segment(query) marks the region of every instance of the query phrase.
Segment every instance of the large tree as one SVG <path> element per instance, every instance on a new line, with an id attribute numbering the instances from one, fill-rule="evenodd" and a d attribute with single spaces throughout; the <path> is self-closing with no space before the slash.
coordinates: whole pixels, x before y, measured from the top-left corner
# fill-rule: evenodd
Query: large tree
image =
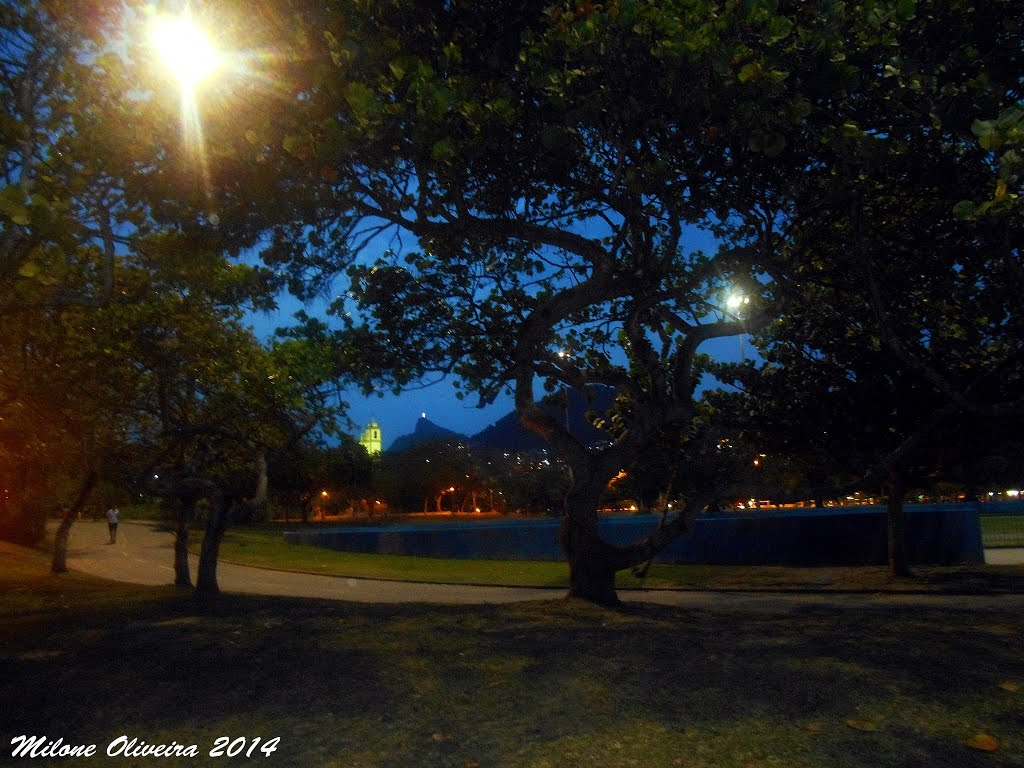
<path id="1" fill-rule="evenodd" d="M 227 499 L 238 496 L 238 468 L 247 464 L 257 470 L 265 465 L 265 451 L 329 426 L 336 402 L 321 370 L 331 362 L 309 341 L 282 341 L 269 351 L 241 326 L 242 309 L 269 308 L 274 282 L 267 271 L 229 262 L 224 256 L 228 234 L 195 226 L 212 218 L 202 167 L 206 152 L 181 137 L 177 120 L 179 92 L 160 80 L 144 33 L 147 14 L 128 12 L 129 3 L 43 1 L 0 5 L 0 301 L 0 534 L 31 544 L 41 539 L 47 511 L 67 508 L 54 547 L 53 570 L 63 571 L 71 525 L 103 473 L 102 457 L 130 443 L 151 469 L 177 469 L 177 496 L 192 501 L 211 488 Z"/>
<path id="2" fill-rule="evenodd" d="M 142 207 L 127 198 L 124 183 L 129 162 L 123 133 L 104 118 L 129 88 L 118 57 L 106 55 L 105 23 L 117 13 L 109 4 L 50 2 L 0 3 L 0 466 L 0 535 L 33 544 L 42 537 L 46 512 L 67 506 L 66 523 L 82 510 L 97 479 L 98 461 L 121 437 L 119 415 L 123 401 L 117 388 L 131 374 L 123 368 L 118 335 L 100 314 L 115 297 L 115 264 L 140 220 Z"/>
<path id="3" fill-rule="evenodd" d="M 778 62 L 794 23 L 757 3 L 719 8 L 712 3 L 455 3 L 320 3 L 294 15 L 308 24 L 303 55 L 315 62 L 294 85 L 301 95 L 271 130 L 256 120 L 247 133 L 252 153 L 283 174 L 292 217 L 274 229 L 264 257 L 306 276 L 310 268 L 340 269 L 388 235 L 396 246 L 375 262 L 364 259 L 351 266 L 352 294 L 333 307 L 347 326 L 340 335 L 358 379 L 399 387 L 421 376 L 450 373 L 485 404 L 508 387 L 524 423 L 542 434 L 573 471 L 561 539 L 571 563 L 571 594 L 603 602 L 615 602 L 614 572 L 647 562 L 700 512 L 712 491 L 694 494 L 681 514 L 631 547 L 618 547 L 601 540 L 596 508 L 610 478 L 642 456 L 647 443 L 663 429 L 689 429 L 705 364 L 698 352 L 706 341 L 747 331 L 744 319 L 759 314 L 758 252 L 771 244 L 778 203 L 767 192 L 787 134 L 809 108 L 804 96 L 788 92 Z M 538 403 L 539 389 L 612 386 L 619 398 L 606 445 L 584 445 Z M 726 246 L 708 254 L 709 230 L 725 237 Z M 222 225 L 235 227 L 248 219 L 225 210 Z M 747 303 L 726 305 L 729 291 L 744 292 Z"/>
<path id="4" fill-rule="evenodd" d="M 913 14 L 886 33 L 869 38 L 843 55 L 847 74 L 832 85 L 828 113 L 812 113 L 804 125 L 812 163 L 790 183 L 792 206 L 783 228 L 775 295 L 784 308 L 784 319 L 763 336 L 761 347 L 771 369 L 754 388 L 771 403 L 783 432 L 796 430 L 828 454 L 844 456 L 849 469 L 886 488 L 890 510 L 890 565 L 894 574 L 908 573 L 902 518 L 903 495 L 915 470 L 939 468 L 965 431 L 986 430 L 985 423 L 1020 418 L 1024 325 L 1020 297 L 1024 284 L 1021 223 L 1012 188 L 1022 83 L 1024 16 L 1017 3 L 917 2 Z M 808 434 L 806 417 L 811 408 L 821 415 Z"/>
<path id="5" fill-rule="evenodd" d="M 933 179 L 942 169 L 929 153 L 953 159 L 948 137 L 1018 98 L 1019 51 L 1009 50 L 1019 14 L 1002 1 L 980 11 L 972 5 L 880 0 L 862 3 L 564 2 L 281 2 L 281 14 L 237 33 L 242 46 L 278 46 L 275 82 L 293 98 L 262 98 L 253 86 L 235 114 L 244 126 L 210 126 L 223 160 L 212 171 L 223 231 L 267 234 L 263 258 L 315 292 L 329 283 L 315 279 L 349 268 L 352 289 L 333 303 L 352 372 L 363 383 L 400 387 L 424 375 L 451 374 L 485 404 L 507 387 L 524 422 L 544 436 L 573 471 L 562 538 L 571 566 L 572 595 L 614 602 L 614 572 L 642 565 L 685 529 L 715 489 L 695 490 L 684 512 L 632 547 L 613 547 L 600 538 L 595 507 L 610 478 L 643 456 L 648 443 L 664 430 L 693 429 L 695 391 L 707 366 L 698 352 L 708 340 L 749 330 L 763 316 L 762 296 L 771 296 L 783 310 L 801 285 L 799 250 L 823 238 L 825 261 L 852 261 L 896 241 L 897 223 L 872 236 L 863 216 L 899 204 L 899 185 L 915 183 L 914 163 L 924 159 Z M 584 445 L 538 404 L 538 390 L 611 386 L 617 394 L 607 445 Z M 899 325 L 873 287 L 891 276 L 864 272 L 858 287 L 882 328 Z M 907 365 L 952 401 L 981 394 L 961 382 L 941 383 L 936 366 L 917 360 Z M 893 260 L 892 286 L 904 285 L 920 264 Z M 914 197 L 918 219 L 931 222 L 939 202 Z M 897 357 L 913 357 L 894 329 L 883 340 Z M 977 45 L 965 49 L 953 40 L 961 27 Z M 989 266 L 960 264 L 966 278 L 987 272 Z M 832 195 L 847 194 L 836 219 Z M 968 296 L 948 300 L 963 314 Z M 825 293 L 837 313 L 843 297 Z M 730 304 L 730 290 L 746 296 Z"/>
<path id="6" fill-rule="evenodd" d="M 320 348 L 311 340 L 281 339 L 266 347 L 242 323 L 242 310 L 236 305 L 248 279 L 249 269 L 228 263 L 219 253 L 186 253 L 183 257 L 195 263 L 186 271 L 138 272 L 137 278 L 148 283 L 149 300 L 122 307 L 124 326 L 134 328 L 131 353 L 141 376 L 134 392 L 133 438 L 150 458 L 144 470 L 153 480 L 152 489 L 177 501 L 175 580 L 180 587 L 192 584 L 188 561 L 189 529 L 197 504 L 206 497 L 214 500 L 201 556 L 198 589 L 216 591 L 216 558 L 231 507 L 242 500 L 265 504 L 269 459 L 297 442 L 332 434 L 343 405 L 332 382 L 336 375 L 332 350 Z M 176 237 L 167 246 L 177 251 Z"/>

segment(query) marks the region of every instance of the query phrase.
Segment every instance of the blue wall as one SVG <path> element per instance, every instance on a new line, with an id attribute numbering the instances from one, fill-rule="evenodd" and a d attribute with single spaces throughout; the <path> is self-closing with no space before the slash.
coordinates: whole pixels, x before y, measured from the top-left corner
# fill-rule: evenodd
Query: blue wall
<path id="1" fill-rule="evenodd" d="M 674 543 L 659 555 L 657 562 L 676 563 L 818 566 L 883 564 L 888 561 L 885 508 L 863 507 L 819 510 L 808 509 L 746 515 L 720 515 L 698 518 L 690 535 Z M 535 521 L 503 521 L 374 527 L 349 527 L 336 529 L 286 532 L 285 541 L 355 552 L 460 558 L 527 560 L 560 560 L 565 559 L 557 542 L 558 519 L 546 519 Z M 908 551 L 912 562 L 946 565 L 984 562 L 977 504 L 951 505 L 908 505 Z M 627 544 L 644 536 L 658 524 L 656 515 L 602 518 L 601 533 L 610 543 Z"/>

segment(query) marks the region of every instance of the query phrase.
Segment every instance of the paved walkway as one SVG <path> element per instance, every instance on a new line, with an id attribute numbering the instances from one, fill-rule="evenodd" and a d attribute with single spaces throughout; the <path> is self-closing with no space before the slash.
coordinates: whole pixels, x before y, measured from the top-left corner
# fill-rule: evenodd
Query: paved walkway
<path id="1" fill-rule="evenodd" d="M 995 548 L 985 550 L 985 561 L 988 564 L 1003 565 L 1019 565 L 1024 564 L 1024 548 Z"/>
<path id="2" fill-rule="evenodd" d="M 372 580 L 278 571 L 221 562 L 218 566 L 218 584 L 224 592 L 331 599 L 370 603 L 490 604 L 561 598 L 565 595 L 565 589 L 472 586 Z M 173 533 L 142 523 L 124 523 L 120 525 L 116 544 L 109 546 L 106 522 L 77 522 L 72 530 L 68 561 L 70 569 L 117 581 L 147 585 L 165 585 L 173 582 Z M 914 594 L 756 593 L 666 590 L 622 590 L 618 593 L 623 601 L 640 601 L 672 606 L 734 608 L 739 610 L 776 612 L 816 605 L 906 605 L 963 608 L 967 601 L 975 609 L 1024 609 L 1024 595 L 1005 595 L 972 597 Z M 192 556 L 190 562 L 194 578 L 198 558 Z"/>

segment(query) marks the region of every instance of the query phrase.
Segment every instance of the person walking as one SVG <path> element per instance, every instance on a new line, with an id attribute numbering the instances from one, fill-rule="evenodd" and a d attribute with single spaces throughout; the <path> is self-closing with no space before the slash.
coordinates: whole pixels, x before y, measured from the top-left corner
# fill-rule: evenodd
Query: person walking
<path id="1" fill-rule="evenodd" d="M 109 533 L 110 537 L 109 544 L 114 544 L 116 540 L 117 529 L 119 521 L 119 511 L 115 506 L 113 506 L 107 510 L 106 515 L 108 522 Z"/>

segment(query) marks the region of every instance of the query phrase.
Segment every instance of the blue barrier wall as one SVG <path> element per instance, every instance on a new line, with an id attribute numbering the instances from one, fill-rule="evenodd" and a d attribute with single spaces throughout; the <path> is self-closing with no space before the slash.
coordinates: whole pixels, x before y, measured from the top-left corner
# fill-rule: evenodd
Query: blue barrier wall
<path id="1" fill-rule="evenodd" d="M 673 543 L 657 558 L 657 562 L 677 563 L 813 566 L 885 564 L 888 558 L 885 508 L 862 507 L 831 509 L 808 509 L 745 515 L 716 515 L 697 519 L 690 535 Z M 536 521 L 504 521 L 346 528 L 285 532 L 285 541 L 353 552 L 458 558 L 528 560 L 564 560 L 557 539 L 559 519 L 544 519 Z M 912 562 L 943 565 L 985 562 L 977 504 L 954 505 L 912 505 L 907 507 L 909 556 Z M 657 516 L 604 517 L 600 524 L 602 535 L 611 543 L 626 544 L 645 536 L 658 524 Z"/>

